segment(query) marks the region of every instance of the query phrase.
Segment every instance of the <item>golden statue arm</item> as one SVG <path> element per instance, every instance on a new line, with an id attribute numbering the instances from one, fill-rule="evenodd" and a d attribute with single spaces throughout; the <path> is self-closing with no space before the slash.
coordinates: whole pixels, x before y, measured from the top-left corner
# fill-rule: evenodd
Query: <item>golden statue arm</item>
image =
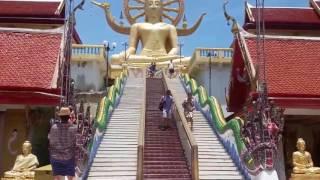
<path id="1" fill-rule="evenodd" d="M 297 162 L 293 162 L 294 167 L 303 168 L 308 168 L 307 165 L 298 163 Z"/>
<path id="2" fill-rule="evenodd" d="M 307 164 L 308 169 L 309 167 L 313 167 L 314 166 L 312 158 L 311 159 L 311 154 L 308 153 L 308 156 L 309 164 Z"/>
<path id="3" fill-rule="evenodd" d="M 203 18 L 206 14 L 207 13 L 203 13 L 197 21 L 196 24 L 191 27 L 192 28 L 186 29 L 181 29 L 177 28 L 178 37 L 179 36 L 187 36 L 193 33 L 197 30 L 203 19 Z"/>
<path id="4" fill-rule="evenodd" d="M 92 0 L 91 3 L 103 9 L 105 13 L 107 22 L 112 29 L 117 32 L 123 34 L 129 35 L 130 33 L 130 27 L 127 27 L 119 25 L 114 19 L 110 11 L 110 4 L 108 3 L 100 3 L 96 1 Z"/>

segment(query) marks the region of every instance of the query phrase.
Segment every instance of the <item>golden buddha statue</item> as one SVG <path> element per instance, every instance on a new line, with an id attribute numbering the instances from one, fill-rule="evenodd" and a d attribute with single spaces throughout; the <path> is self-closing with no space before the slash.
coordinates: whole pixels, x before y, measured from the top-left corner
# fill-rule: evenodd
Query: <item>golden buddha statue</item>
<path id="1" fill-rule="evenodd" d="M 22 146 L 22 150 L 23 154 L 17 156 L 15 163 L 12 169 L 12 170 L 5 172 L 5 176 L 4 174 L 5 179 L 33 179 L 35 175 L 34 170 L 39 164 L 37 157 L 31 153 L 32 147 L 31 143 L 29 141 L 25 141 Z"/>
<path id="2" fill-rule="evenodd" d="M 305 141 L 301 138 L 298 138 L 297 143 L 297 147 L 298 151 L 294 152 L 293 155 L 292 160 L 293 158 L 293 166 L 294 166 L 292 175 L 292 179 L 307 179 L 305 178 L 312 179 L 319 179 L 320 169 L 319 167 L 314 167 L 311 155 L 309 152 L 305 151 L 306 147 Z"/>
<path id="3" fill-rule="evenodd" d="M 140 6 L 130 6 L 129 0 L 125 0 L 125 5 L 126 15 L 130 24 L 133 26 L 129 27 L 125 27 L 122 22 L 119 26 L 114 20 L 109 9 L 111 4 L 105 3 L 100 3 L 93 1 L 94 4 L 104 9 L 107 21 L 113 30 L 123 34 L 129 34 L 129 43 L 127 51 L 111 56 L 112 64 L 121 64 L 126 61 L 129 63 L 144 63 L 148 64 L 151 62 L 163 62 L 178 58 L 178 47 L 177 43 L 178 35 L 188 35 L 192 33 L 197 29 L 205 13 L 200 18 L 197 23 L 192 28 L 188 29 L 186 27 L 186 23 L 184 23 L 184 29 L 177 29 L 175 25 L 179 22 L 185 7 L 173 8 L 169 8 L 168 6 L 175 3 L 179 3 L 182 7 L 184 3 L 180 0 L 163 1 L 165 0 L 135 0 Z M 131 16 L 130 10 L 143 10 L 145 11 L 134 17 Z M 165 11 L 178 13 L 178 14 L 176 19 L 163 12 Z M 138 45 L 141 41 L 142 47 L 141 54 L 137 55 L 136 53 Z M 145 16 L 145 22 L 136 22 L 137 18 Z M 163 18 L 169 19 L 173 24 L 164 23 Z"/>

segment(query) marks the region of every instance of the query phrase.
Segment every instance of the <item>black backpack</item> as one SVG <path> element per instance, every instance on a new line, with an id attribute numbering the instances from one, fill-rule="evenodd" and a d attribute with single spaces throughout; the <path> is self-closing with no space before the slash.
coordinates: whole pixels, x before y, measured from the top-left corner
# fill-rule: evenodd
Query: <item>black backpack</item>
<path id="1" fill-rule="evenodd" d="M 163 111 L 165 100 L 164 102 L 164 97 L 162 97 L 160 103 L 159 102 L 159 107 L 158 107 L 160 111 Z"/>

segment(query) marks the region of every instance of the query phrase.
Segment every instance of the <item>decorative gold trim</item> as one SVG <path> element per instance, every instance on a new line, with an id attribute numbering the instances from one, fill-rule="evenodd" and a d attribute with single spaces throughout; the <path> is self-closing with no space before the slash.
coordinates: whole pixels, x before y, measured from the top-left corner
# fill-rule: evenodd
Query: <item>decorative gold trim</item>
<path id="1" fill-rule="evenodd" d="M 65 5 L 65 0 L 62 0 L 59 5 L 54 14 L 58 15 L 62 12 L 63 8 Z"/>
<path id="2" fill-rule="evenodd" d="M 252 14 L 251 8 L 254 7 L 252 5 L 247 2 L 249 1 L 246 1 L 245 4 L 245 11 L 247 12 L 249 20 L 253 22 L 255 22 L 255 19 L 253 15 Z"/>
<path id="3" fill-rule="evenodd" d="M 315 9 L 316 13 L 320 16 L 320 8 L 316 2 L 316 0 L 310 0 L 310 2 L 311 6 Z"/>
<path id="4" fill-rule="evenodd" d="M 251 88 L 252 90 L 256 90 L 258 86 L 258 75 L 259 77 L 258 71 L 254 66 L 252 61 L 251 56 L 249 51 L 245 40 L 242 34 L 243 33 L 238 33 L 237 36 L 242 57 L 244 61 L 245 69 L 246 67 L 250 80 Z"/>
<path id="5" fill-rule="evenodd" d="M 105 14 L 107 22 L 112 29 L 117 32 L 122 34 L 129 35 L 130 33 L 130 27 L 123 26 L 118 24 L 114 19 L 110 11 L 110 4 L 108 3 L 100 3 L 96 1 L 92 0 L 91 3 L 101 8 L 105 11 Z"/>
<path id="6" fill-rule="evenodd" d="M 226 5 L 230 2 L 227 0 L 226 0 L 224 4 L 223 5 L 224 15 L 227 21 L 227 22 L 229 26 L 229 21 L 232 21 L 232 26 L 231 31 L 234 35 L 235 34 L 239 32 L 239 29 L 241 29 L 236 20 L 233 16 L 229 15 L 226 9 Z"/>
<path id="7" fill-rule="evenodd" d="M 177 26 L 179 22 L 180 22 L 185 10 L 184 4 L 184 0 L 168 0 L 165 2 L 163 2 L 162 6 L 162 10 L 165 11 L 173 12 L 177 13 L 176 17 L 171 17 L 171 16 L 167 14 L 163 14 L 163 17 L 169 19 L 172 23 L 172 25 Z M 129 2 L 131 1 L 129 0 L 124 0 L 123 7 L 124 13 L 130 25 L 131 24 L 132 25 L 137 22 L 136 21 L 137 18 L 134 18 L 130 13 L 131 10 L 142 10 L 144 15 L 144 8 L 145 0 L 133 0 L 137 3 L 142 5 L 140 6 L 131 6 Z M 178 3 L 178 7 L 177 8 L 173 8 L 165 7 L 175 3 Z M 138 18 L 140 17 L 142 16 L 138 16 Z"/>

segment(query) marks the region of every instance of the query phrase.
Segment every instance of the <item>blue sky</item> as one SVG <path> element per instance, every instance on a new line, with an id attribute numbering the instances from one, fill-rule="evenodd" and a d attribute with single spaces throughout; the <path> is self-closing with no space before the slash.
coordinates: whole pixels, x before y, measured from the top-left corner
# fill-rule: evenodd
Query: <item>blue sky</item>
<path id="1" fill-rule="evenodd" d="M 179 41 L 183 43 L 182 54 L 186 56 L 192 55 L 194 49 L 198 47 L 213 47 L 218 48 L 229 47 L 233 37 L 230 31 L 231 27 L 227 25 L 226 21 L 223 15 L 223 11 L 222 7 L 224 0 L 185 0 L 185 12 L 188 21 L 189 27 L 193 25 L 198 17 L 205 11 L 207 14 L 199 28 L 195 33 L 189 36 L 179 38 Z M 86 3 L 84 7 L 84 11 L 77 11 L 77 21 L 76 28 L 83 42 L 87 44 L 101 44 L 105 40 L 111 42 L 115 42 L 118 44 L 116 48 L 112 53 L 117 53 L 125 49 L 121 44 L 122 43 L 128 41 L 128 36 L 123 35 L 115 32 L 107 25 L 104 13 L 102 9 L 97 7 L 90 3 L 90 0 L 86 0 Z M 229 13 L 236 18 L 238 22 L 242 25 L 244 17 L 244 0 L 230 0 L 227 8 Z M 265 0 L 265 6 L 303 7 L 307 7 L 309 0 Z M 120 11 L 122 10 L 122 0 L 107 0 L 111 5 L 111 11 L 114 17 L 118 19 L 120 15 Z M 253 5 L 255 4 L 255 0 L 248 0 Z M 96 0 L 100 2 L 105 2 L 105 0 Z"/>

